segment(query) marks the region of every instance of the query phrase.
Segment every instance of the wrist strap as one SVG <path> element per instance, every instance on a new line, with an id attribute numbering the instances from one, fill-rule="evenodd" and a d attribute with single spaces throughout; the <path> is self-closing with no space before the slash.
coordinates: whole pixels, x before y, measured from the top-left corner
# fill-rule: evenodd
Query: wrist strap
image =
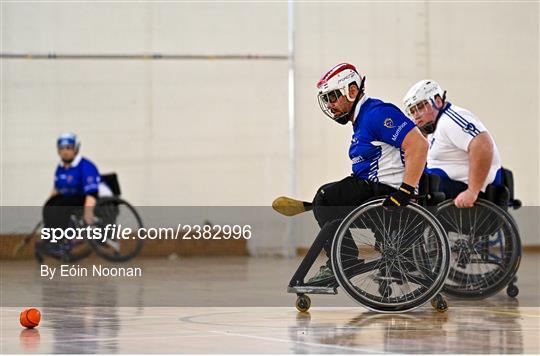
<path id="1" fill-rule="evenodd" d="M 403 182 L 399 189 L 399 191 L 401 191 L 409 195 L 412 195 L 414 193 L 415 189 L 415 188 Z"/>

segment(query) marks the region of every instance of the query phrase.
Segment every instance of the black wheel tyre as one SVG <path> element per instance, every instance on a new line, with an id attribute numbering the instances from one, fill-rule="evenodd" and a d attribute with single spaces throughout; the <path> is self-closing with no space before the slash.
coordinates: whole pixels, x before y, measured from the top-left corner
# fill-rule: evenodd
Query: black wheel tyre
<path id="1" fill-rule="evenodd" d="M 331 252 L 333 270 L 340 287 L 353 299 L 364 307 L 373 311 L 387 313 L 397 313 L 413 310 L 432 300 L 440 291 L 444 285 L 449 269 L 451 251 L 446 232 L 441 224 L 430 211 L 416 204 L 411 204 L 394 212 L 385 210 L 382 206 L 384 199 L 377 199 L 366 202 L 351 212 L 342 222 L 335 234 Z M 385 236 L 394 239 L 399 238 L 416 247 L 410 249 L 412 256 L 405 256 L 416 269 L 426 269 L 422 276 L 426 275 L 430 278 L 416 279 L 416 276 L 411 276 L 411 288 L 392 288 L 401 275 L 399 270 L 377 272 L 383 260 L 382 245 L 376 243 L 384 240 Z M 351 240 L 361 252 L 365 248 L 369 250 L 371 260 L 346 270 L 343 263 L 348 261 L 346 249 Z M 406 235 L 400 234 L 397 225 L 400 221 L 414 221 L 417 226 Z M 357 228 L 369 231 L 368 236 L 376 241 L 367 242 L 354 237 L 352 230 Z M 387 280 L 381 280 L 381 274 Z M 399 250 L 393 252 L 399 255 Z M 396 234 L 389 233 L 396 230 Z M 385 227 L 382 231 L 380 225 Z"/>
<path id="2" fill-rule="evenodd" d="M 505 286 L 517 280 L 516 274 L 520 264 L 521 256 L 521 242 L 518 228 L 515 221 L 509 213 L 493 203 L 483 199 L 478 199 L 474 206 L 484 209 L 492 214 L 500 221 L 506 234 L 507 245 L 512 247 L 511 253 L 506 258 L 507 260 L 503 262 L 505 268 L 499 271 L 495 271 L 487 278 L 482 279 L 495 281 L 489 285 L 467 289 L 460 285 L 458 282 L 469 279 L 468 274 L 460 271 L 454 259 L 452 260 L 447 281 L 443 290 L 444 294 L 457 298 L 472 299 L 483 299 L 493 295 L 503 290 Z M 452 230 L 448 225 L 452 220 L 445 218 L 454 207 L 454 203 L 451 199 L 439 204 L 436 215 L 439 220 L 445 222 L 445 228 Z"/>
<path id="3" fill-rule="evenodd" d="M 144 226 L 141 218 L 136 209 L 126 201 L 117 197 L 108 197 L 99 199 L 96 206 L 95 211 L 100 212 L 100 209 L 108 214 L 112 214 L 112 218 L 108 215 L 106 220 L 111 219 L 110 223 L 117 223 L 116 220 L 115 212 L 119 211 L 121 205 L 129 215 L 132 218 L 136 225 L 133 230 L 142 228 Z M 103 244 L 98 240 L 92 240 L 94 239 L 87 240 L 94 252 L 99 256 L 111 262 L 124 262 L 133 258 L 139 254 L 144 244 L 144 240 L 136 238 L 135 240 L 135 246 L 133 250 L 125 253 L 112 253 L 106 249 L 103 248 Z"/>
<path id="4" fill-rule="evenodd" d="M 309 297 L 304 295 L 302 296 L 298 296 L 296 303 L 296 307 L 299 312 L 306 312 L 309 310 L 311 303 L 311 301 Z"/>
<path id="5" fill-rule="evenodd" d="M 508 296 L 512 298 L 516 298 L 519 293 L 519 288 L 516 286 L 512 284 L 508 286 L 506 291 Z"/>

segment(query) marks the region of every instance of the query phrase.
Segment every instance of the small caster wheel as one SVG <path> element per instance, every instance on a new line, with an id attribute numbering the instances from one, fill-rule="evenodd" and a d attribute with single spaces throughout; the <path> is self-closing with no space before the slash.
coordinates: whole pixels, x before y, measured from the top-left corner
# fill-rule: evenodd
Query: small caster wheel
<path id="1" fill-rule="evenodd" d="M 447 311 L 448 307 L 447 302 L 443 299 L 442 298 L 436 302 L 435 308 L 437 311 L 438 312 L 443 313 Z"/>
<path id="2" fill-rule="evenodd" d="M 311 305 L 311 301 L 310 298 L 306 295 L 299 295 L 296 301 L 296 307 L 299 312 L 307 312 L 309 309 Z"/>
<path id="3" fill-rule="evenodd" d="M 44 255 L 42 251 L 41 245 L 36 244 L 34 254 L 35 254 L 35 258 L 38 264 L 41 265 L 44 263 Z"/>
<path id="4" fill-rule="evenodd" d="M 508 285 L 508 286 L 506 291 L 508 296 L 512 298 L 516 298 L 519 293 L 519 288 L 513 284 Z"/>
<path id="5" fill-rule="evenodd" d="M 42 254 L 35 253 L 35 258 L 38 264 L 41 265 L 44 263 L 44 259 Z"/>
<path id="6" fill-rule="evenodd" d="M 447 302 L 445 300 L 440 294 L 437 294 L 431 301 L 431 306 L 436 310 L 441 313 L 446 311 L 448 308 Z"/>

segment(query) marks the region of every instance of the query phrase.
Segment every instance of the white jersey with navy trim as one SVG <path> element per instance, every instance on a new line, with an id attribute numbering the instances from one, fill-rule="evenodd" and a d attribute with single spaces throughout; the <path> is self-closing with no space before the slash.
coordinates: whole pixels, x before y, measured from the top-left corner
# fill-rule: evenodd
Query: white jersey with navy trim
<path id="1" fill-rule="evenodd" d="M 473 138 L 482 132 L 487 132 L 486 128 L 476 116 L 467 110 L 449 103 L 438 120 L 435 132 L 429 135 L 428 139 L 430 147 L 428 152 L 427 165 L 428 170 L 434 173 L 468 184 L 469 176 L 469 164 L 468 147 Z M 498 170 L 501 168 L 500 154 L 492 138 L 493 146 L 493 156 L 490 169 L 487 177 L 482 187 L 483 192 L 487 185 L 494 181 Z"/>

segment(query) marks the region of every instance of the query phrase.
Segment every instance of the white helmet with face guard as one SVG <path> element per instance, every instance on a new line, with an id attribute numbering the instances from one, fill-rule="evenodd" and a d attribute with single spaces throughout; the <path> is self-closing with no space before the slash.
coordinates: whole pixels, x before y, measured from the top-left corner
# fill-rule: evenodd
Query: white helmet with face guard
<path id="1" fill-rule="evenodd" d="M 437 107 L 435 99 L 436 96 L 439 96 L 444 104 L 445 97 L 445 93 L 442 89 L 437 82 L 428 79 L 426 80 L 422 80 L 418 82 L 409 89 L 403 100 L 405 110 L 408 116 L 412 117 L 412 113 L 416 108 L 418 112 L 426 103 L 430 103 L 433 107 L 439 110 L 443 108 Z"/>
<path id="2" fill-rule="evenodd" d="M 334 103 L 340 96 L 344 96 L 350 101 L 355 101 L 363 91 L 364 87 L 364 80 L 353 65 L 346 63 L 340 63 L 329 70 L 316 84 L 318 91 L 318 100 L 321 110 L 329 117 L 337 122 L 346 121 L 339 119 L 347 118 L 350 112 L 344 113 L 337 115 L 333 113 L 331 109 L 327 108 L 329 103 Z M 359 90 L 359 93 L 356 98 L 352 98 L 349 93 L 350 85 L 355 83 Z M 352 109 L 354 111 L 354 105 Z"/>

